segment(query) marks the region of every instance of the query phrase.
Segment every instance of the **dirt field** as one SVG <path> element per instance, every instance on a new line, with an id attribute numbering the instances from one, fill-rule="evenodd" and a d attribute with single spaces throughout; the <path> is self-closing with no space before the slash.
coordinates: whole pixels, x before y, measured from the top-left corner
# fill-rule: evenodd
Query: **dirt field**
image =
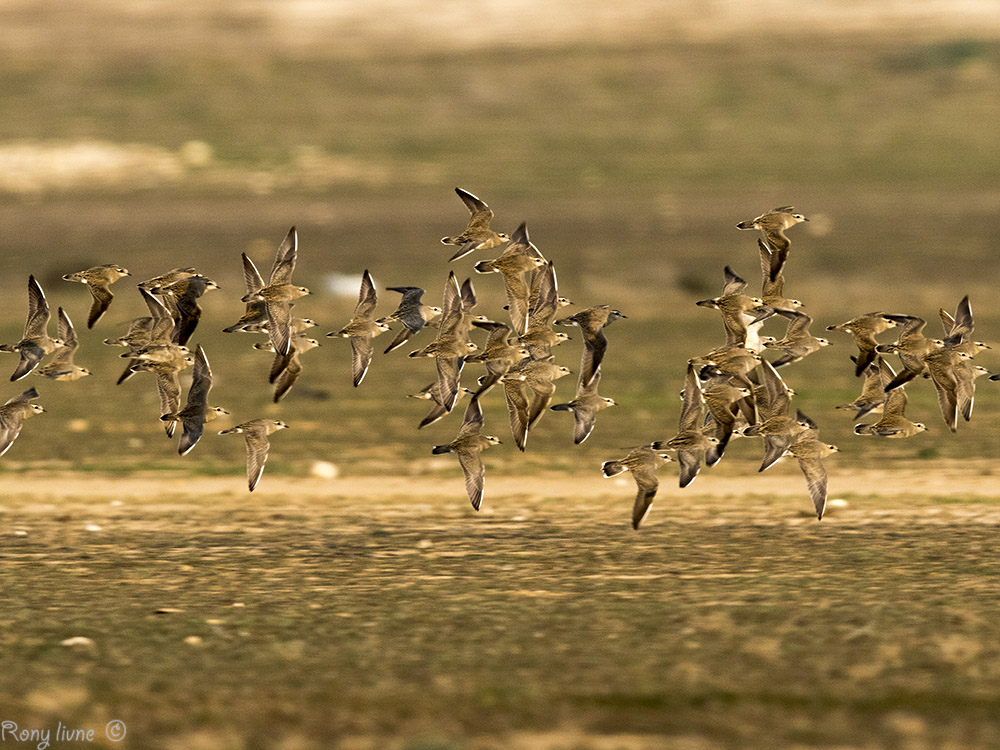
<path id="1" fill-rule="evenodd" d="M 77 726 L 99 730 L 117 718 L 129 727 L 126 743 L 95 742 L 95 747 L 168 748 L 249 748 L 635 750 L 662 748 L 989 748 L 1000 739 L 996 537 L 1000 508 L 989 461 L 901 465 L 893 471 L 832 470 L 833 508 L 823 523 L 811 518 L 802 479 L 793 466 L 777 466 L 764 476 L 704 475 L 683 492 L 667 467 L 653 511 L 638 534 L 628 524 L 634 484 L 592 476 L 546 475 L 490 479 L 482 513 L 469 509 L 457 465 L 452 478 L 377 477 L 324 480 L 266 476 L 252 496 L 238 478 L 165 478 L 154 473 L 126 478 L 5 475 L 0 578 L 5 604 L 0 630 L 7 667 L 0 678 L 0 715 L 24 727 Z"/>

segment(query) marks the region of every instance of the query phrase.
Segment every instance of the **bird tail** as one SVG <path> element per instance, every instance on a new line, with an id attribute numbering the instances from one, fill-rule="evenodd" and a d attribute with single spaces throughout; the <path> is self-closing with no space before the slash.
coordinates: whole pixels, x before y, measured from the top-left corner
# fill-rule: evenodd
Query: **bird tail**
<path id="1" fill-rule="evenodd" d="M 872 425 L 862 424 L 857 424 L 854 428 L 854 433 L 857 435 L 866 435 L 873 434 L 871 429 Z"/>
<path id="2" fill-rule="evenodd" d="M 450 445 L 439 445 L 437 446 L 433 446 L 432 451 L 432 455 L 438 455 L 448 453 L 452 451 Z"/>
<path id="3" fill-rule="evenodd" d="M 175 422 L 179 420 L 179 417 L 173 413 L 161 415 L 160 420 L 164 422 Z"/>
<path id="4" fill-rule="evenodd" d="M 627 466 L 617 461 L 607 461 L 602 464 L 602 471 L 605 477 L 610 478 L 618 475 L 626 471 Z"/>
<path id="5" fill-rule="evenodd" d="M 572 406 L 568 403 L 559 404 L 553 405 L 549 409 L 556 411 L 572 411 Z"/>
<path id="6" fill-rule="evenodd" d="M 234 428 L 229 428 L 218 432 L 219 435 L 232 434 L 242 433 L 242 428 L 238 427 L 232 427 Z"/>
<path id="7" fill-rule="evenodd" d="M 491 261 L 487 260 L 483 260 L 476 263 L 474 266 L 475 271 L 479 273 L 492 273 L 494 269 L 491 264 Z"/>
<path id="8" fill-rule="evenodd" d="M 755 229 L 754 222 L 751 220 L 747 221 L 742 221 L 736 225 L 736 228 L 743 230 L 750 230 Z"/>
<path id="9" fill-rule="evenodd" d="M 14 352 L 18 351 L 16 345 L 8 344 L 2 344 L 0 347 L 0 351 L 5 352 Z"/>

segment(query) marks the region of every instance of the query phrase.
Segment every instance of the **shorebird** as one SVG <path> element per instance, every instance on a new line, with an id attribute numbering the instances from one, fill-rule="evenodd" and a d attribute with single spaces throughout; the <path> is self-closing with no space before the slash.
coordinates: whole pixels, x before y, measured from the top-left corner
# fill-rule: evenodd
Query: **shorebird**
<path id="1" fill-rule="evenodd" d="M 300 356 L 304 353 L 320 346 L 318 341 L 300 333 L 292 336 L 290 350 L 287 355 L 275 354 L 269 374 L 269 383 L 273 384 L 274 388 L 272 400 L 276 404 L 283 398 L 296 382 L 303 369 Z M 273 352 L 273 347 L 269 341 L 253 345 L 255 349 Z"/>
<path id="2" fill-rule="evenodd" d="M 762 374 L 762 388 L 756 391 L 756 402 L 758 413 L 758 422 L 743 429 L 742 435 L 746 437 L 763 437 L 765 445 L 765 453 L 758 471 L 762 472 L 774 464 L 794 441 L 797 435 L 809 426 L 800 419 L 788 416 L 791 399 L 791 392 L 773 366 L 765 360 L 761 362 Z"/>
<path id="3" fill-rule="evenodd" d="M 959 382 L 956 371 L 960 362 L 971 360 L 973 356 L 963 351 L 957 351 L 950 347 L 946 346 L 939 349 L 935 349 L 924 356 L 924 360 L 928 374 L 935 386 L 937 393 L 939 406 L 945 421 L 951 431 L 956 433 L 959 410 L 959 398 L 958 394 Z M 967 388 L 974 382 L 975 378 L 965 381 Z M 971 396 L 968 401 L 971 415 Z"/>
<path id="4" fill-rule="evenodd" d="M 439 307 L 424 305 L 421 298 L 425 292 L 422 288 L 413 286 L 386 287 L 390 291 L 400 292 L 402 297 L 395 311 L 384 320 L 397 320 L 401 322 L 403 327 L 385 350 L 386 354 L 398 348 L 410 338 L 421 331 L 431 321 L 441 316 L 443 310 Z"/>
<path id="5" fill-rule="evenodd" d="M 862 315 L 840 324 L 827 326 L 827 331 L 843 331 L 849 333 L 853 338 L 858 350 L 858 357 L 852 358 L 855 362 L 855 376 L 861 376 L 876 358 L 876 349 L 879 344 L 874 337 L 887 330 L 896 327 L 896 322 L 886 317 L 883 312 L 879 311 Z"/>
<path id="6" fill-rule="evenodd" d="M 595 425 L 597 412 L 612 406 L 617 406 L 617 402 L 611 398 L 602 397 L 597 393 L 601 375 L 599 368 L 588 386 L 578 385 L 575 398 L 567 403 L 554 405 L 549 408 L 554 411 L 571 411 L 574 416 L 574 444 L 579 445 L 589 437 Z"/>
<path id="7" fill-rule="evenodd" d="M 856 424 L 853 432 L 858 435 L 870 435 L 888 438 L 907 438 L 927 430 L 926 424 L 914 422 L 905 417 L 905 409 L 907 402 L 907 396 L 903 386 L 898 386 L 887 392 L 881 417 L 877 422 L 868 424 Z"/>
<path id="8" fill-rule="evenodd" d="M 724 269 L 725 279 L 723 294 L 717 297 L 697 301 L 696 305 L 720 310 L 727 338 L 727 344 L 747 347 L 756 350 L 755 341 L 748 341 L 749 332 L 748 327 L 749 322 L 762 323 L 763 319 L 756 310 L 764 304 L 762 298 L 749 296 L 743 293 L 748 283 L 737 274 L 727 265 Z"/>
<path id="9" fill-rule="evenodd" d="M 220 435 L 233 434 L 243 434 L 246 442 L 247 462 L 247 473 L 249 492 L 253 491 L 261 478 L 269 452 L 269 443 L 268 436 L 281 429 L 286 429 L 290 426 L 283 421 L 262 418 L 258 418 L 219 432 Z"/>
<path id="10" fill-rule="evenodd" d="M 161 288 L 160 294 L 174 319 L 175 324 L 172 336 L 174 343 L 182 346 L 186 344 L 197 326 L 202 314 L 202 309 L 196 301 L 205 293 L 219 288 L 215 282 L 200 274 L 183 278 Z"/>
<path id="11" fill-rule="evenodd" d="M 654 450 L 675 450 L 680 468 L 679 477 L 679 487 L 684 488 L 691 484 L 699 473 L 706 451 L 719 443 L 718 437 L 706 435 L 704 431 L 705 415 L 705 402 L 701 389 L 696 365 L 689 363 L 682 393 L 683 405 L 679 420 L 679 429 L 677 434 L 668 440 L 655 442 L 652 446 Z"/>
<path id="12" fill-rule="evenodd" d="M 512 344 L 509 339 L 511 331 L 510 327 L 503 323 L 488 321 L 489 322 L 475 321 L 473 326 L 489 331 L 489 336 L 482 350 L 466 358 L 466 362 L 475 362 L 484 363 L 488 373 L 479 379 L 479 386 L 475 396 L 480 396 L 493 388 L 500 379 L 513 366 L 526 357 L 530 356 L 529 350 L 523 346 Z"/>
<path id="13" fill-rule="evenodd" d="M 192 381 L 184 408 L 179 411 L 161 416 L 161 421 L 173 423 L 182 422 L 182 433 L 178 446 L 178 454 L 183 456 L 190 452 L 200 439 L 203 433 L 204 424 L 229 413 L 226 409 L 207 405 L 207 398 L 213 384 L 212 372 L 203 348 L 199 345 L 196 349 Z"/>
<path id="14" fill-rule="evenodd" d="M 442 244 L 459 246 L 458 250 L 449 258 L 449 262 L 456 260 L 476 250 L 494 248 L 509 240 L 508 235 L 492 231 L 491 222 L 494 216 L 493 212 L 486 203 L 471 193 L 460 188 L 455 188 L 455 191 L 469 209 L 471 216 L 466 229 L 459 235 L 452 237 L 445 237 L 441 239 Z"/>
<path id="15" fill-rule="evenodd" d="M 138 283 L 139 288 L 145 289 L 155 294 L 159 294 L 162 288 L 184 278 L 197 275 L 197 270 L 193 267 L 187 267 L 183 268 L 176 268 L 166 273 Z"/>
<path id="16" fill-rule="evenodd" d="M 23 425 L 23 421 L 39 413 L 45 412 L 44 408 L 40 405 L 31 402 L 39 397 L 38 391 L 33 387 L 18 396 L 12 398 L 0 407 L 0 456 L 4 455 L 19 435 Z"/>
<path id="17" fill-rule="evenodd" d="M 290 309 L 293 301 L 310 293 L 307 288 L 291 284 L 291 279 L 297 259 L 297 232 L 293 225 L 279 247 L 266 285 L 255 292 L 249 293 L 242 298 L 242 302 L 264 301 L 270 339 L 276 353 L 287 354 L 290 348 L 291 334 L 289 321 L 291 317 Z"/>
<path id="18" fill-rule="evenodd" d="M 512 432 L 518 449 L 524 452 L 528 432 L 548 407 L 555 392 L 555 380 L 571 373 L 567 368 L 557 365 L 549 359 L 545 360 L 533 360 L 529 358 L 521 361 L 500 378 L 506 398 Z M 533 397 L 529 405 L 527 391 L 530 387 Z"/>
<path id="19" fill-rule="evenodd" d="M 830 343 L 827 339 L 813 336 L 808 329 L 812 322 L 812 318 L 805 313 L 795 310 L 776 310 L 777 314 L 788 319 L 785 336 L 780 340 L 765 342 L 764 347 L 781 350 L 783 354 L 771 363 L 775 369 L 796 362 L 826 346 Z"/>
<path id="20" fill-rule="evenodd" d="M 581 329 L 584 345 L 581 361 L 578 383 L 588 387 L 602 363 L 607 349 L 607 340 L 603 329 L 614 321 L 627 318 L 625 314 L 607 305 L 599 305 L 582 310 L 575 314 L 555 322 L 560 325 L 569 326 L 576 325 Z"/>
<path id="21" fill-rule="evenodd" d="M 53 379 L 63 381 L 74 381 L 91 374 L 87 368 L 79 366 L 74 363 L 74 355 L 79 345 L 78 339 L 71 320 L 63 308 L 59 307 L 57 311 L 57 338 L 61 342 L 56 348 L 48 362 L 37 368 L 37 374 Z"/>
<path id="22" fill-rule="evenodd" d="M 159 298 L 141 286 L 139 291 L 150 313 L 148 326 L 143 319 L 135 319 L 128 335 L 113 342 L 123 344 L 129 350 L 121 357 L 131 359 L 128 365 L 116 383 L 121 384 L 137 371 L 135 367 L 139 363 L 155 361 L 180 364 L 189 351 L 186 347 L 174 343 L 174 319 L 171 313 Z M 112 343 L 110 339 L 105 343 Z"/>
<path id="23" fill-rule="evenodd" d="M 92 306 L 88 317 L 87 328 L 92 328 L 105 312 L 111 303 L 114 296 L 109 287 L 120 278 L 131 275 L 129 271 L 123 267 L 115 264 L 108 264 L 93 267 L 79 272 L 67 274 L 62 277 L 64 280 L 86 284 L 93 298 Z"/>
<path id="24" fill-rule="evenodd" d="M 793 443 L 786 449 L 785 454 L 795 457 L 805 478 L 818 520 L 823 518 L 827 500 L 828 475 L 821 459 L 840 451 L 837 446 L 824 443 L 818 439 L 818 428 L 815 422 L 800 411 L 796 415 L 800 422 L 806 424 L 807 428 L 797 435 Z"/>
<path id="25" fill-rule="evenodd" d="M 944 346 L 944 340 L 926 338 L 923 333 L 926 322 L 919 317 L 907 315 L 888 314 L 883 316 L 902 327 L 895 344 L 881 344 L 875 348 L 878 353 L 895 353 L 899 356 L 903 369 L 885 388 L 887 392 L 903 385 L 914 378 L 927 372 L 927 366 L 924 357 L 935 349 Z"/>
<path id="26" fill-rule="evenodd" d="M 483 417 L 479 399 L 473 396 L 467 408 L 457 437 L 449 443 L 432 447 L 432 454 L 456 453 L 464 473 L 467 493 L 474 510 L 480 510 L 484 495 L 485 471 L 481 456 L 481 452 L 493 445 L 501 444 L 501 439 L 491 435 L 482 435 Z"/>
<path id="27" fill-rule="evenodd" d="M 513 242 L 503 253 L 495 259 L 477 262 L 474 267 L 478 273 L 499 273 L 503 277 L 508 308 L 514 331 L 519 335 L 523 335 L 527 330 L 529 318 L 530 288 L 525 274 L 547 264 L 546 260 L 539 256 L 523 254 Z"/>
<path id="28" fill-rule="evenodd" d="M 775 263 L 778 270 L 782 269 L 787 259 L 787 255 L 790 247 L 790 242 L 784 231 L 801 222 L 808 221 L 807 217 L 794 211 L 793 206 L 782 206 L 774 209 L 751 220 L 743 221 L 736 225 L 739 230 L 759 230 L 764 240 L 777 256 Z"/>
<path id="29" fill-rule="evenodd" d="M 519 338 L 519 343 L 527 348 L 532 358 L 541 360 L 551 356 L 551 348 L 569 339 L 568 335 L 562 332 L 555 332 L 552 327 L 553 321 L 557 312 L 563 305 L 563 299 L 558 294 L 557 279 L 553 263 L 549 262 L 535 271 L 529 304 L 528 325 L 526 332 Z"/>
<path id="30" fill-rule="evenodd" d="M 162 416 L 176 414 L 180 408 L 181 388 L 179 378 L 179 373 L 194 363 L 194 357 L 189 354 L 177 354 L 172 359 L 164 361 L 158 360 L 140 360 L 129 366 L 130 372 L 152 372 L 156 377 L 157 388 L 161 407 L 161 419 L 164 423 L 164 428 L 167 436 L 172 437 L 175 431 L 176 421 L 172 420 L 162 420 Z"/>
<path id="31" fill-rule="evenodd" d="M 785 297 L 784 292 L 785 279 L 779 261 L 779 253 L 773 252 L 763 239 L 758 238 L 758 245 L 761 263 L 762 281 L 761 298 L 765 307 L 774 310 L 795 310 L 802 307 L 802 301 Z"/>
<path id="32" fill-rule="evenodd" d="M 850 409 L 855 410 L 854 420 L 863 418 L 867 413 L 878 413 L 882 411 L 887 396 L 883 387 L 895 378 L 895 373 L 885 359 L 881 356 L 876 354 L 873 362 L 869 364 L 866 370 L 861 394 L 852 402 L 834 407 L 838 409 Z"/>
<path id="33" fill-rule="evenodd" d="M 38 366 L 43 357 L 53 352 L 60 342 L 49 337 L 47 329 L 51 314 L 43 291 L 32 274 L 28 281 L 28 313 L 22 338 L 17 344 L 0 346 L 0 351 L 20 353 L 20 360 L 10 380 L 15 381 L 24 377 Z"/>
<path id="34" fill-rule="evenodd" d="M 256 296 L 265 284 L 256 266 L 244 251 L 241 255 L 243 265 L 246 296 L 251 298 L 246 304 L 245 312 L 235 324 L 224 329 L 223 332 L 249 332 L 256 333 L 266 330 L 267 319 L 266 304 L 263 299 L 257 299 Z"/>
<path id="35" fill-rule="evenodd" d="M 353 384 L 356 388 L 362 382 L 368 370 L 373 354 L 372 338 L 390 329 L 384 319 L 375 320 L 374 313 L 377 302 L 377 296 L 373 280 L 367 268 L 363 273 L 358 303 L 355 308 L 352 320 L 343 328 L 338 331 L 328 333 L 327 337 L 340 337 L 350 339 L 352 348 L 352 362 Z"/>
<path id="36" fill-rule="evenodd" d="M 460 391 L 460 378 L 466 357 L 478 350 L 477 345 L 469 339 L 469 329 L 474 319 L 471 312 L 477 303 L 474 288 L 468 279 L 460 287 L 453 272 L 448 276 L 442 298 L 442 313 L 437 335 L 434 341 L 422 349 L 410 352 L 408 357 L 434 357 L 437 371 L 437 384 L 433 392 L 436 401 L 447 413 L 453 409 Z M 433 413 L 429 417 L 440 418 Z M 428 423 L 426 418 L 422 424 Z"/>
<path id="37" fill-rule="evenodd" d="M 632 522 L 633 529 L 637 529 L 648 513 L 658 488 L 656 470 L 670 460 L 665 453 L 654 448 L 654 443 L 631 448 L 623 458 L 604 462 L 601 468 L 606 479 L 617 476 L 629 470 L 637 486 L 637 494 L 633 505 Z"/>
<path id="38" fill-rule="evenodd" d="M 731 376 L 713 367 L 707 367 L 700 370 L 702 392 L 708 414 L 705 426 L 713 426 L 713 434 L 718 442 L 707 449 L 705 453 L 705 464 L 710 467 L 715 465 L 721 459 L 734 432 L 739 414 L 742 412 L 748 424 L 756 422 L 756 415 L 752 389 L 744 385 L 738 385 Z"/>

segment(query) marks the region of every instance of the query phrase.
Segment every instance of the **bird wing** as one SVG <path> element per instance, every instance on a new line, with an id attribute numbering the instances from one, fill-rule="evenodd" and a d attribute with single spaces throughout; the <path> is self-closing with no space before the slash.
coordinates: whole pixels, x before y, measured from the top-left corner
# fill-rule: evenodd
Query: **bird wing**
<path id="1" fill-rule="evenodd" d="M 511 428 L 517 447 L 523 452 L 525 448 L 528 428 L 528 418 L 529 408 L 526 387 L 523 381 L 515 380 L 503 380 L 504 391 L 508 409 Z"/>
<path id="2" fill-rule="evenodd" d="M 637 486 L 637 494 L 633 505 L 632 522 L 633 528 L 637 529 L 648 513 L 652 502 L 655 497 L 658 487 L 658 480 L 655 474 L 655 470 L 650 466 L 641 466 L 630 469 Z"/>
<path id="3" fill-rule="evenodd" d="M 268 323 L 268 332 L 270 341 L 276 353 L 288 354 L 291 347 L 291 306 L 288 302 L 272 301 L 267 301 L 265 306 Z"/>
<path id="4" fill-rule="evenodd" d="M 697 371 L 695 365 L 689 363 L 683 389 L 683 403 L 679 423 L 679 432 L 699 430 L 704 421 L 705 407 L 704 397 L 700 387 Z"/>
<path id="5" fill-rule="evenodd" d="M 246 289 L 248 295 L 257 293 L 265 286 L 264 281 L 253 261 L 244 252 L 242 255 L 243 272 Z"/>
<path id="6" fill-rule="evenodd" d="M 463 438 L 472 435 L 478 435 L 483 425 L 483 415 L 478 398 L 472 397 L 465 412 L 462 424 L 458 433 L 457 438 Z"/>
<path id="7" fill-rule="evenodd" d="M 828 474 L 820 458 L 807 457 L 798 459 L 798 464 L 805 477 L 810 495 L 818 518 L 822 519 L 825 509 L 827 498 Z"/>
<path id="8" fill-rule="evenodd" d="M 33 275 L 30 275 L 28 283 L 28 311 L 24 333 L 24 338 L 40 337 L 46 335 L 46 328 L 51 316 L 49 308 L 43 290 Z"/>
<path id="9" fill-rule="evenodd" d="M 268 285 L 290 284 L 297 257 L 297 233 L 294 225 L 289 231 L 279 247 L 268 279 Z"/>
<path id="10" fill-rule="evenodd" d="M 249 491 L 253 491 L 257 485 L 262 475 L 269 451 L 269 442 L 265 434 L 254 431 L 246 431 L 245 437 L 247 456 L 247 474 Z"/>
<path id="11" fill-rule="evenodd" d="M 377 295 L 373 280 L 367 268 L 363 274 L 359 296 L 359 300 L 354 311 L 354 319 L 371 319 L 377 304 Z"/>
<path id="12" fill-rule="evenodd" d="M 468 447 L 463 447 L 456 451 L 465 476 L 466 489 L 473 508 L 478 511 L 481 506 L 484 495 L 485 469 L 481 457 L 481 450 Z"/>
<path id="13" fill-rule="evenodd" d="M 350 337 L 352 349 L 352 364 L 353 384 L 356 388 L 362 382 L 368 370 L 373 354 L 372 336 L 368 335 L 355 335 Z"/>
<path id="14" fill-rule="evenodd" d="M 110 305 L 114 296 L 109 287 L 108 282 L 88 282 L 87 286 L 92 294 L 93 300 L 89 314 L 87 324 L 88 328 L 92 328 L 95 323 L 101 318 Z"/>

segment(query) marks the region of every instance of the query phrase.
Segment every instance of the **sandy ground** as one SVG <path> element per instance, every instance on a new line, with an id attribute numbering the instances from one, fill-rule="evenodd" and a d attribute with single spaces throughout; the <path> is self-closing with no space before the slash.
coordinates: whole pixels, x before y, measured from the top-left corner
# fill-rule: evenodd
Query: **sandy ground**
<path id="1" fill-rule="evenodd" d="M 245 499 L 249 507 L 284 507 L 329 501 L 344 509 L 371 505 L 424 508 L 432 501 L 462 503 L 464 487 L 457 469 L 454 476 L 372 476 L 329 479 L 265 476 L 255 493 L 248 495 L 239 477 L 193 477 L 150 472 L 120 478 L 72 474 L 17 474 L 3 477 L 4 501 L 0 501 L 0 511 L 56 512 L 70 502 L 100 507 L 110 502 L 147 504 L 159 498 L 166 504 L 187 505 L 200 498 Z M 991 460 L 972 460 L 957 462 L 917 462 L 895 466 L 892 470 L 872 469 L 830 470 L 830 500 L 846 499 L 846 505 L 833 505 L 863 516 L 906 511 L 907 504 L 934 505 L 936 500 L 948 500 L 935 510 L 946 513 L 969 504 L 975 506 L 977 516 L 990 523 L 1000 522 L 1000 506 L 982 501 L 1000 497 L 1000 487 Z M 737 513 L 778 502 L 783 505 L 801 501 L 803 510 L 809 510 L 804 481 L 793 464 L 784 463 L 763 474 L 702 472 L 692 486 L 680 490 L 668 470 L 663 470 L 655 509 L 672 518 L 700 520 L 699 510 L 725 508 Z M 628 474 L 609 479 L 594 475 L 580 476 L 553 473 L 522 477 L 487 476 L 487 494 L 482 515 L 505 514 L 525 505 L 543 504 L 564 509 L 579 506 L 629 509 L 635 486 Z"/>

